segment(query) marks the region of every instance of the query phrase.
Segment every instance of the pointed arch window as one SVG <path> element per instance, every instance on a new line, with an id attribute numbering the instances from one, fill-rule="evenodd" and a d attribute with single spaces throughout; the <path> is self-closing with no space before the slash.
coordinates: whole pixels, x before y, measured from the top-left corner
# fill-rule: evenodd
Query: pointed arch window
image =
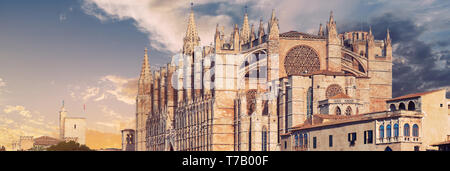
<path id="1" fill-rule="evenodd" d="M 345 114 L 348 116 L 352 115 L 352 109 L 349 105 L 346 110 Z"/>
<path id="2" fill-rule="evenodd" d="M 341 109 L 338 107 L 336 107 L 335 111 L 336 115 L 341 115 Z"/>

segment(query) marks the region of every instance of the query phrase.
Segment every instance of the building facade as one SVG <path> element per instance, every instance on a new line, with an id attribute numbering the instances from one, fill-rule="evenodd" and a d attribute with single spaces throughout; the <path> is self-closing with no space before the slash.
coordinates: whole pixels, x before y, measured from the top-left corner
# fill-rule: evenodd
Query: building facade
<path id="1" fill-rule="evenodd" d="M 81 117 L 67 117 L 67 113 L 68 113 L 64 107 L 64 103 L 59 113 L 59 119 L 60 117 L 59 124 L 59 129 L 60 133 L 59 135 L 59 139 L 66 141 L 74 141 L 84 145 L 86 144 L 86 119 Z"/>
<path id="2" fill-rule="evenodd" d="M 303 124 L 315 114 L 335 114 L 356 115 L 386 110 L 386 100 L 392 99 L 392 45 L 388 29 L 385 40 L 376 40 L 371 32 L 359 31 L 339 33 L 332 12 L 325 28 L 320 24 L 317 35 L 294 31 L 280 33 L 279 21 L 274 10 L 267 24 L 260 20 L 258 28 L 250 24 L 247 13 L 243 18 L 243 23 L 241 28 L 236 24 L 231 35 L 224 34 L 224 27 L 217 25 L 214 42 L 212 46 L 201 46 L 195 22 L 194 12 L 191 10 L 182 52 L 172 57 L 172 61 L 157 71 L 150 71 L 150 63 L 146 49 L 142 65 L 136 101 L 136 150 L 162 151 L 166 150 L 193 151 L 273 151 L 282 149 L 281 135 L 289 133 L 296 125 Z"/>
<path id="3" fill-rule="evenodd" d="M 385 105 L 390 109 L 385 111 L 354 115 L 317 114 L 303 124 L 295 126 L 289 133 L 281 135 L 282 141 L 282 151 L 415 151 L 438 150 L 438 146 L 446 142 L 450 134 L 450 128 L 448 123 L 449 113 L 446 105 L 446 90 L 437 90 L 428 92 L 407 95 L 388 100 Z"/>

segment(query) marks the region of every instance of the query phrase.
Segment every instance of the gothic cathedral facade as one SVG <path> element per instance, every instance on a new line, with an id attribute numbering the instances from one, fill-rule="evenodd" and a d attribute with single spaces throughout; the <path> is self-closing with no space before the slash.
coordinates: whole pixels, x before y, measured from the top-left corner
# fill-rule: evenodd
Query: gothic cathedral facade
<path id="1" fill-rule="evenodd" d="M 386 100 L 392 99 L 392 45 L 388 29 L 385 40 L 375 40 L 372 32 L 358 31 L 339 33 L 332 13 L 324 29 L 321 23 L 317 35 L 294 31 L 280 33 L 279 22 L 274 10 L 267 24 L 261 20 L 257 32 L 254 26 L 249 24 L 248 15 L 245 14 L 242 29 L 236 24 L 231 35 L 225 36 L 224 28 L 217 25 L 214 42 L 212 46 L 201 46 L 196 26 L 194 12 L 191 10 L 182 52 L 172 57 L 172 61 L 157 71 L 151 72 L 147 49 L 143 59 L 136 101 L 136 151 L 273 151 L 280 150 L 280 137 L 295 126 L 305 122 L 315 114 L 342 115 L 355 115 L 386 110 Z"/>

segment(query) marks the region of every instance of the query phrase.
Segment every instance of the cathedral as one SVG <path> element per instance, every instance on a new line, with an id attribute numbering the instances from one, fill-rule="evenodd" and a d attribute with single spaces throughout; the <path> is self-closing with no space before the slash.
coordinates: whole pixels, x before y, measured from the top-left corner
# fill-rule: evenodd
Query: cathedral
<path id="1" fill-rule="evenodd" d="M 386 101 L 392 98 L 392 45 L 388 29 L 384 40 L 375 40 L 371 30 L 339 33 L 332 12 L 327 23 L 319 25 L 317 33 L 313 34 L 296 31 L 280 33 L 279 21 L 274 10 L 267 23 L 261 20 L 257 26 L 250 24 L 247 13 L 243 16 L 243 23 L 241 27 L 236 24 L 231 34 L 224 33 L 224 26 L 217 25 L 213 44 L 209 46 L 201 46 L 197 30 L 194 13 L 191 8 L 182 51 L 172 57 L 171 62 L 157 71 L 151 71 L 147 48 L 145 52 L 138 85 L 138 94 L 136 100 L 136 117 L 135 148 L 139 151 L 275 151 L 282 150 L 282 137 L 300 125 L 311 121 L 314 115 L 331 115 L 352 116 L 386 110 Z"/>

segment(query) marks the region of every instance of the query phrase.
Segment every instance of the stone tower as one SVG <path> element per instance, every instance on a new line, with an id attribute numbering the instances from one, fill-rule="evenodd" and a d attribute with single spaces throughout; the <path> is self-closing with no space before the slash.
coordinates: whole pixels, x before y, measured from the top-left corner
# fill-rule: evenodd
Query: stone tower
<path id="1" fill-rule="evenodd" d="M 121 131 L 122 133 L 122 151 L 135 151 L 135 130 L 131 129 L 126 129 Z"/>
<path id="2" fill-rule="evenodd" d="M 392 97 L 392 48 L 390 34 L 388 29 L 387 33 L 386 38 L 384 42 L 384 48 L 382 49 L 376 47 L 383 42 L 375 41 L 375 39 L 371 27 L 370 29 L 366 43 L 368 63 L 368 75 L 371 79 L 370 80 L 370 111 L 372 112 L 381 111 L 385 110 L 384 102 Z M 385 50 L 384 54 L 382 50 Z"/>
<path id="3" fill-rule="evenodd" d="M 194 51 L 194 48 L 200 44 L 200 38 L 198 35 L 197 28 L 196 28 L 194 12 L 193 13 L 192 6 L 191 8 L 186 35 L 183 42 L 183 54 L 188 55 L 193 55 Z"/>
<path id="4" fill-rule="evenodd" d="M 338 32 L 336 26 L 336 22 L 334 19 L 333 12 L 330 12 L 330 17 L 329 21 L 327 25 L 327 69 L 328 71 L 337 72 L 341 72 L 341 41 L 338 37 Z"/>
<path id="5" fill-rule="evenodd" d="M 63 140 L 65 136 L 64 135 L 64 122 L 67 115 L 67 112 L 64 107 L 64 101 L 63 104 L 59 113 L 59 132 L 60 130 L 59 137 L 62 141 Z"/>
<path id="6" fill-rule="evenodd" d="M 140 77 L 138 83 L 138 94 L 136 100 L 136 107 L 137 105 L 136 112 L 136 151 L 144 151 L 146 148 L 145 142 L 146 130 L 146 124 L 147 118 L 151 111 L 151 94 L 152 78 L 152 74 L 150 68 L 147 49 L 145 49 L 144 60 L 142 65 Z"/>

